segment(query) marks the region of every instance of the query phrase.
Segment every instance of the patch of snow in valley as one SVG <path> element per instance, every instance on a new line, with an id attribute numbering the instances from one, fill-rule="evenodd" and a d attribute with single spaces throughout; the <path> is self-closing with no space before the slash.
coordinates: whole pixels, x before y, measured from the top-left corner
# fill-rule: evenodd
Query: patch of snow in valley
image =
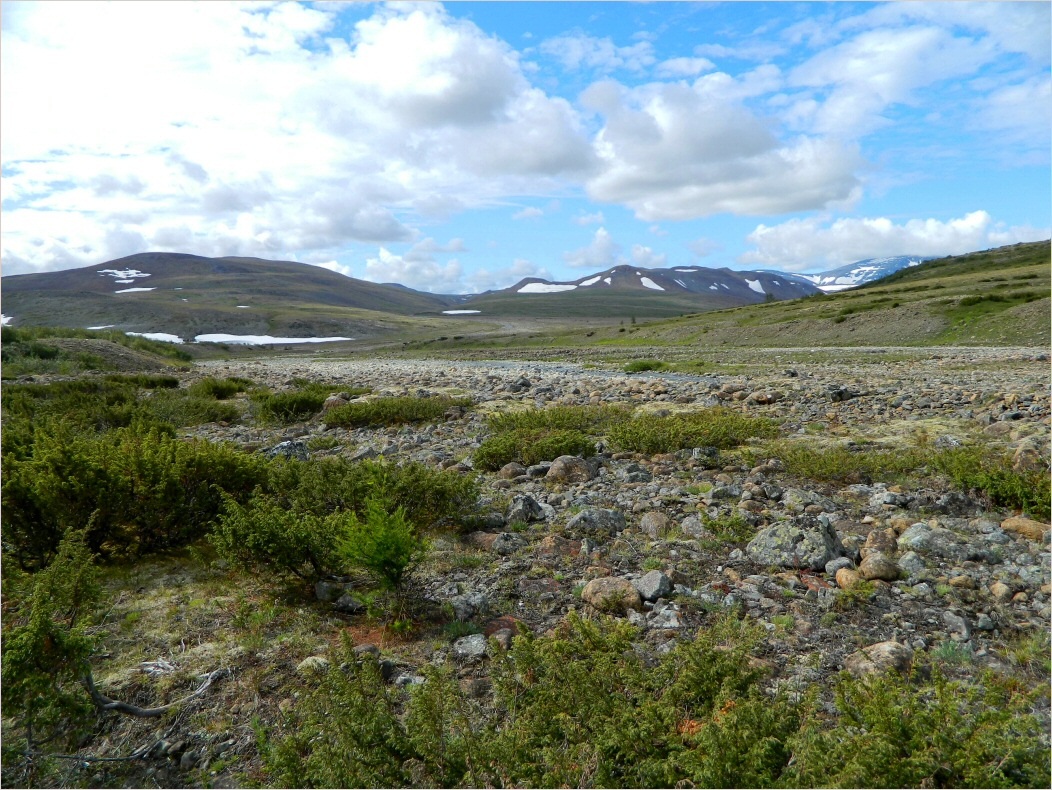
<path id="1" fill-rule="evenodd" d="M 593 285 L 601 279 L 601 275 L 598 275 L 581 282 L 579 285 L 585 287 Z"/>
<path id="2" fill-rule="evenodd" d="M 679 279 L 673 280 L 682 287 L 686 289 L 688 287 L 686 283 L 682 280 Z"/>
<path id="3" fill-rule="evenodd" d="M 518 290 L 518 293 L 554 293 L 573 290 L 579 286 L 573 284 L 533 283 L 528 283 Z"/>
<path id="4" fill-rule="evenodd" d="M 114 291 L 115 294 L 137 292 L 145 292 L 155 290 L 155 287 L 134 287 L 132 288 L 122 289 Z"/>
<path id="5" fill-rule="evenodd" d="M 141 333 L 133 332 L 126 332 L 127 335 L 143 337 L 150 340 L 174 343 L 175 344 L 183 344 L 184 340 L 180 337 L 176 335 L 168 333 L 154 332 Z"/>
<path id="6" fill-rule="evenodd" d="M 672 271 L 683 273 L 688 273 L 698 271 L 697 266 L 692 268 L 676 268 Z"/>
<path id="7" fill-rule="evenodd" d="M 152 275 L 140 271 L 136 269 L 126 269 L 122 270 L 110 269 L 98 270 L 99 274 L 112 276 L 120 281 L 127 281 L 136 278 L 148 277 Z"/>
<path id="8" fill-rule="evenodd" d="M 237 305 L 237 308 L 242 309 L 250 309 L 251 306 L 249 305 Z"/>
<path id="9" fill-rule="evenodd" d="M 602 279 L 606 284 L 610 285 L 612 281 L 611 277 L 606 277 Z"/>
<path id="10" fill-rule="evenodd" d="M 0 325 L 5 326 L 9 325 L 13 317 L 0 314 Z"/>
<path id="11" fill-rule="evenodd" d="M 640 281 L 643 286 L 649 289 L 662 291 L 666 290 L 648 277 L 641 277 Z"/>
<path id="12" fill-rule="evenodd" d="M 781 285 L 780 281 L 776 280 L 773 280 L 773 284 L 777 286 L 779 286 Z"/>
<path id="13" fill-rule="evenodd" d="M 754 291 L 761 294 L 766 294 L 759 280 L 751 280 L 745 277 L 745 282 L 747 283 L 749 288 Z"/>
<path id="14" fill-rule="evenodd" d="M 724 283 L 720 283 L 720 286 L 724 288 L 725 289 L 730 290 L 728 285 Z"/>
<path id="15" fill-rule="evenodd" d="M 709 288 L 711 290 L 718 290 L 717 286 L 715 285 L 710 285 Z"/>
<path id="16" fill-rule="evenodd" d="M 118 284 L 129 284 L 134 282 L 134 280 L 132 279 L 121 279 L 113 281 Z"/>
<path id="17" fill-rule="evenodd" d="M 100 330 L 112 328 L 116 325 L 101 325 L 99 326 L 90 326 L 85 329 L 92 330 Z"/>
<path id="18" fill-rule="evenodd" d="M 442 311 L 442 315 L 455 315 L 478 314 L 482 312 L 480 310 L 466 309 L 461 309 L 459 310 L 448 310 Z"/>
<path id="19" fill-rule="evenodd" d="M 354 338 L 344 337 L 313 337 L 299 338 L 277 337 L 266 335 L 237 335 L 221 333 L 200 334 L 195 337 L 195 342 L 207 342 L 250 345 L 288 344 L 318 343 L 354 340 Z"/>

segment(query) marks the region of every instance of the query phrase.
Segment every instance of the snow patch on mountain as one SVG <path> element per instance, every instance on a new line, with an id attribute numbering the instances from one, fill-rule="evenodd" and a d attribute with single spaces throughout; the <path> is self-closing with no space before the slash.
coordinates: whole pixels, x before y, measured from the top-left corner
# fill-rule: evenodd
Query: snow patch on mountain
<path id="1" fill-rule="evenodd" d="M 136 269 L 104 269 L 97 272 L 102 275 L 108 275 L 116 279 L 117 282 L 129 282 L 136 278 L 148 277 L 152 274 L 142 272 Z"/>
<path id="2" fill-rule="evenodd" d="M 597 275 L 581 282 L 579 286 L 585 287 L 593 285 L 601 279 L 601 275 Z"/>
<path id="3" fill-rule="evenodd" d="M 763 287 L 759 280 L 751 280 L 747 278 L 744 278 L 749 288 L 754 291 L 761 294 L 767 294 Z"/>
<path id="4" fill-rule="evenodd" d="M 649 278 L 644 276 L 640 278 L 640 281 L 643 286 L 649 289 L 654 290 L 664 291 L 665 289 L 659 285 Z"/>
<path id="5" fill-rule="evenodd" d="M 135 287 L 131 288 L 123 289 L 113 291 L 116 294 L 125 293 L 140 292 L 144 292 L 151 291 L 156 289 L 156 287 Z"/>
<path id="6" fill-rule="evenodd" d="M 521 294 L 526 293 L 554 293 L 573 290 L 579 287 L 575 284 L 561 284 L 536 282 L 534 283 L 528 283 L 516 291 Z"/>

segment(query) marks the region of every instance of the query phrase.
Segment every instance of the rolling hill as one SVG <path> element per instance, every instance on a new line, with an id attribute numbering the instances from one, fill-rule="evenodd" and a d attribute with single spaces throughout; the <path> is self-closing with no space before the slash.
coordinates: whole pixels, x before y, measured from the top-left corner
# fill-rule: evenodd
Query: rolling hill
<path id="1" fill-rule="evenodd" d="M 799 298 L 820 292 L 813 284 L 772 272 L 733 271 L 725 268 L 715 269 L 697 266 L 651 269 L 621 265 L 571 281 L 554 282 L 537 278 L 527 278 L 507 289 L 490 292 L 465 300 L 458 308 L 475 311 L 487 316 L 557 317 L 562 316 L 619 318 L 642 317 L 663 317 L 733 307 L 767 301 Z"/>
<path id="2" fill-rule="evenodd" d="M 2 280 L 3 312 L 17 326 L 113 327 L 124 331 L 173 334 L 186 338 L 205 333 L 265 334 L 301 337 L 336 335 L 358 337 L 385 332 L 392 317 L 437 313 L 456 301 L 456 297 L 437 296 L 408 289 L 358 280 L 321 268 L 301 263 L 250 258 L 209 258 L 185 254 L 153 252 L 138 254 L 94 266 L 56 272 L 4 276 Z"/>

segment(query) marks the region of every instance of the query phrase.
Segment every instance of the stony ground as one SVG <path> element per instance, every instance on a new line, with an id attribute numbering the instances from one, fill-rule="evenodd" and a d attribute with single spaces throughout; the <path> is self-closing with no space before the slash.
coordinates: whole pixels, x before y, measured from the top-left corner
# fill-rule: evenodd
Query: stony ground
<path id="1" fill-rule="evenodd" d="M 438 537 L 416 583 L 426 605 L 506 640 L 519 622 L 541 634 L 572 611 L 606 609 L 640 626 L 650 647 L 659 652 L 703 626 L 714 613 L 736 605 L 770 634 L 756 660 L 769 671 L 769 686 L 794 692 L 846 668 L 860 673 L 925 652 L 963 677 L 985 669 L 1020 672 L 1021 645 L 1048 642 L 1050 614 L 1049 525 L 986 508 L 983 502 L 959 492 L 873 480 L 835 486 L 790 477 L 778 461 L 716 463 L 700 449 L 649 457 L 601 450 L 598 456 L 482 474 L 481 530 L 469 535 Z M 471 453 L 487 435 L 486 416 L 494 411 L 559 404 L 627 403 L 651 412 L 719 405 L 783 420 L 783 433 L 815 443 L 874 442 L 893 447 L 923 440 L 946 444 L 981 436 L 1006 446 L 1021 464 L 1047 461 L 1050 435 L 1049 356 L 1033 349 L 912 349 L 895 354 L 829 356 L 818 361 L 751 367 L 749 374 L 697 376 L 624 373 L 568 363 L 412 360 L 316 360 L 300 358 L 197 363 L 194 375 L 242 376 L 279 388 L 295 377 L 331 382 L 334 394 L 353 386 L 370 386 L 376 394 L 448 393 L 469 396 L 475 407 L 435 425 L 360 430 L 326 429 L 323 417 L 282 430 L 209 424 L 185 433 L 265 451 L 281 443 L 292 453 L 417 461 L 469 473 Z M 251 782 L 230 759 L 252 753 L 251 718 L 271 720 L 299 694 L 305 676 L 328 661 L 327 647 L 341 629 L 382 650 L 391 683 L 414 684 L 425 662 L 455 662 L 466 688 L 486 694 L 485 635 L 444 638 L 440 630 L 404 637 L 382 630 L 359 611 L 355 585 L 339 582 L 318 587 L 316 604 L 297 610 L 316 636 L 279 647 L 265 639 L 227 648 L 216 634 L 200 637 L 181 662 L 204 673 L 222 662 L 255 685 L 253 695 L 220 692 L 227 701 L 207 725 L 188 717 L 169 729 L 147 777 L 156 784 Z M 143 577 L 141 592 L 180 588 L 179 574 L 166 580 Z M 738 535 L 712 534 L 711 523 L 737 525 Z M 197 659 L 188 658 L 203 642 L 213 646 Z"/>

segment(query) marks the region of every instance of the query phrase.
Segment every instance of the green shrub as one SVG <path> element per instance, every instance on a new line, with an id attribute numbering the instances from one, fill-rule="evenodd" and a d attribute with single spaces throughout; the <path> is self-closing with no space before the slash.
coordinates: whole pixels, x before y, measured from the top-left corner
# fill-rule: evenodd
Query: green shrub
<path id="1" fill-rule="evenodd" d="M 592 456 L 596 453 L 596 443 L 577 430 L 541 429 L 520 429 L 498 434 L 484 440 L 473 454 L 473 462 L 479 469 L 496 470 L 513 461 L 527 465 L 531 465 L 553 460 L 562 455 Z"/>
<path id="2" fill-rule="evenodd" d="M 867 680 L 842 679 L 836 692 L 839 715 L 835 726 L 813 717 L 792 741 L 794 761 L 787 778 L 796 786 L 889 787 L 1048 787 L 1050 782 L 1048 751 L 1040 742 L 1043 728 L 1031 714 L 1032 696 L 1019 691 L 1011 681 L 988 671 L 974 684 L 949 682 L 937 666 L 931 667 L 931 681 L 922 683 L 893 675 Z"/>
<path id="3" fill-rule="evenodd" d="M 623 406 L 605 404 L 592 406 L 554 406 L 543 409 L 532 408 L 494 415 L 487 420 L 490 430 L 495 433 L 504 433 L 518 430 L 531 431 L 544 429 L 555 430 L 572 430 L 599 436 L 611 426 L 628 418 L 631 412 Z"/>
<path id="4" fill-rule="evenodd" d="M 104 377 L 107 382 L 118 384 L 127 384 L 144 389 L 175 389 L 179 387 L 179 380 L 176 376 L 148 374 L 109 374 Z"/>
<path id="5" fill-rule="evenodd" d="M 722 408 L 716 408 L 703 411 L 659 417 L 651 414 L 645 414 L 614 425 L 609 432 L 609 439 L 614 446 L 621 450 L 651 454 L 673 452 L 680 449 L 704 446 L 726 449 L 738 446 L 751 438 L 771 438 L 777 433 L 777 425 L 767 418 L 751 417 Z"/>
<path id="6" fill-rule="evenodd" d="M 40 769 L 38 753 L 46 743 L 48 752 L 74 746 L 89 724 L 92 705 L 78 682 L 83 675 L 95 641 L 86 629 L 86 615 L 90 615 L 100 595 L 99 573 L 86 546 L 83 531 L 71 532 L 63 538 L 51 564 L 33 577 L 30 595 L 22 600 L 5 600 L 4 635 L 2 646 L 2 679 L 4 698 L 5 736 L 3 745 L 5 769 L 9 770 L 13 761 L 23 762 L 30 773 Z M 18 736 L 11 739 L 7 720 L 17 724 Z"/>
<path id="7" fill-rule="evenodd" d="M 365 501 L 365 516 L 360 520 L 351 511 L 345 521 L 346 531 L 341 544 L 341 554 L 352 564 L 367 570 L 376 576 L 383 586 L 393 590 L 399 590 L 407 574 L 426 552 L 427 543 L 407 519 L 404 508 L 399 507 L 390 513 L 380 501 L 371 498 Z"/>
<path id="8" fill-rule="evenodd" d="M 471 399 L 457 399 L 444 396 L 423 397 L 385 397 L 370 401 L 349 403 L 329 410 L 325 416 L 325 424 L 331 427 L 342 427 L 346 428 L 376 426 L 435 421 L 441 419 L 450 408 L 471 406 Z"/>
<path id="9" fill-rule="evenodd" d="M 219 379 L 211 376 L 194 382 L 189 388 L 189 394 L 218 400 L 222 400 L 232 397 L 236 394 L 246 391 L 251 382 L 241 378 L 227 378 Z"/>
<path id="10" fill-rule="evenodd" d="M 948 683 L 933 668 L 931 681 L 890 676 L 861 682 L 845 677 L 837 688 L 837 712 L 830 716 L 816 703 L 813 691 L 798 702 L 764 693 L 760 676 L 746 661 L 758 634 L 733 618 L 724 618 L 663 656 L 645 658 L 637 644 L 638 632 L 622 621 L 589 622 L 571 616 L 553 636 L 518 635 L 510 651 L 494 653 L 491 666 L 492 698 L 469 700 L 446 669 L 426 667 L 427 682 L 406 692 L 383 682 L 376 658 L 354 655 L 348 640 L 320 687 L 307 695 L 278 731 L 257 729 L 265 765 L 276 784 L 307 787 L 480 786 L 581 787 L 1049 786 L 1049 766 L 1040 721 L 1029 711 L 1034 699 L 1014 688 L 1011 681 L 988 674 L 979 687 Z"/>
<path id="11" fill-rule="evenodd" d="M 667 364 L 658 360 L 635 360 L 628 363 L 624 366 L 624 372 L 628 374 L 642 372 L 664 370 L 668 368 Z"/>
<path id="12" fill-rule="evenodd" d="M 151 397 L 141 402 L 141 408 L 153 418 L 176 427 L 184 427 L 213 422 L 235 422 L 240 419 L 241 413 L 237 406 L 232 403 L 221 402 L 208 395 L 195 394 L 192 390 L 164 390 L 153 393 Z"/>
<path id="13" fill-rule="evenodd" d="M 138 555 L 187 544 L 205 534 L 212 519 L 219 513 L 223 492 L 242 499 L 265 479 L 266 462 L 224 446 L 201 441 L 181 441 L 153 426 L 120 428 L 101 434 L 86 433 L 60 424 L 36 432 L 26 456 L 5 455 L 2 488 L 2 521 L 5 547 L 24 568 L 42 567 L 54 553 L 66 532 L 89 523 L 87 538 L 89 549 L 103 556 Z"/>
<path id="14" fill-rule="evenodd" d="M 782 461 L 790 475 L 821 481 L 854 482 L 869 482 L 875 479 L 886 479 L 912 473 L 924 464 L 925 454 L 915 449 L 877 449 L 851 450 L 841 445 L 820 447 L 797 441 L 782 441 L 765 445 L 763 452 Z"/>
<path id="15" fill-rule="evenodd" d="M 977 445 L 966 446 L 932 452 L 928 460 L 934 470 L 946 475 L 954 485 L 967 491 L 975 491 L 987 498 L 991 505 L 1002 507 L 1017 508 L 1037 518 L 1048 520 L 1050 516 L 1050 500 L 1052 496 L 1052 487 L 1048 470 L 1013 470 L 1011 459 L 1002 453 Z"/>
<path id="16" fill-rule="evenodd" d="M 479 493 L 477 481 L 472 477 L 434 469 L 419 463 L 407 463 L 399 466 L 373 461 L 354 462 L 338 457 L 327 457 L 303 463 L 271 464 L 265 489 L 267 493 L 289 510 L 323 516 L 339 511 L 352 510 L 360 517 L 365 517 L 365 501 L 372 497 L 382 502 L 388 511 L 404 508 L 406 515 L 411 522 L 425 529 L 458 522 L 474 512 Z"/>
<path id="17" fill-rule="evenodd" d="M 265 569 L 294 576 L 309 582 L 337 574 L 342 570 L 343 560 L 339 547 L 346 530 L 344 514 L 339 512 L 324 516 L 290 510 L 258 492 L 249 504 L 243 506 L 230 497 L 225 498 L 223 508 L 209 538 L 221 557 L 241 568 L 251 570 Z"/>
<path id="18" fill-rule="evenodd" d="M 312 391 L 297 391 L 261 394 L 256 399 L 258 403 L 257 418 L 264 423 L 273 423 L 286 424 L 306 420 L 318 413 L 327 397 L 327 393 Z"/>

